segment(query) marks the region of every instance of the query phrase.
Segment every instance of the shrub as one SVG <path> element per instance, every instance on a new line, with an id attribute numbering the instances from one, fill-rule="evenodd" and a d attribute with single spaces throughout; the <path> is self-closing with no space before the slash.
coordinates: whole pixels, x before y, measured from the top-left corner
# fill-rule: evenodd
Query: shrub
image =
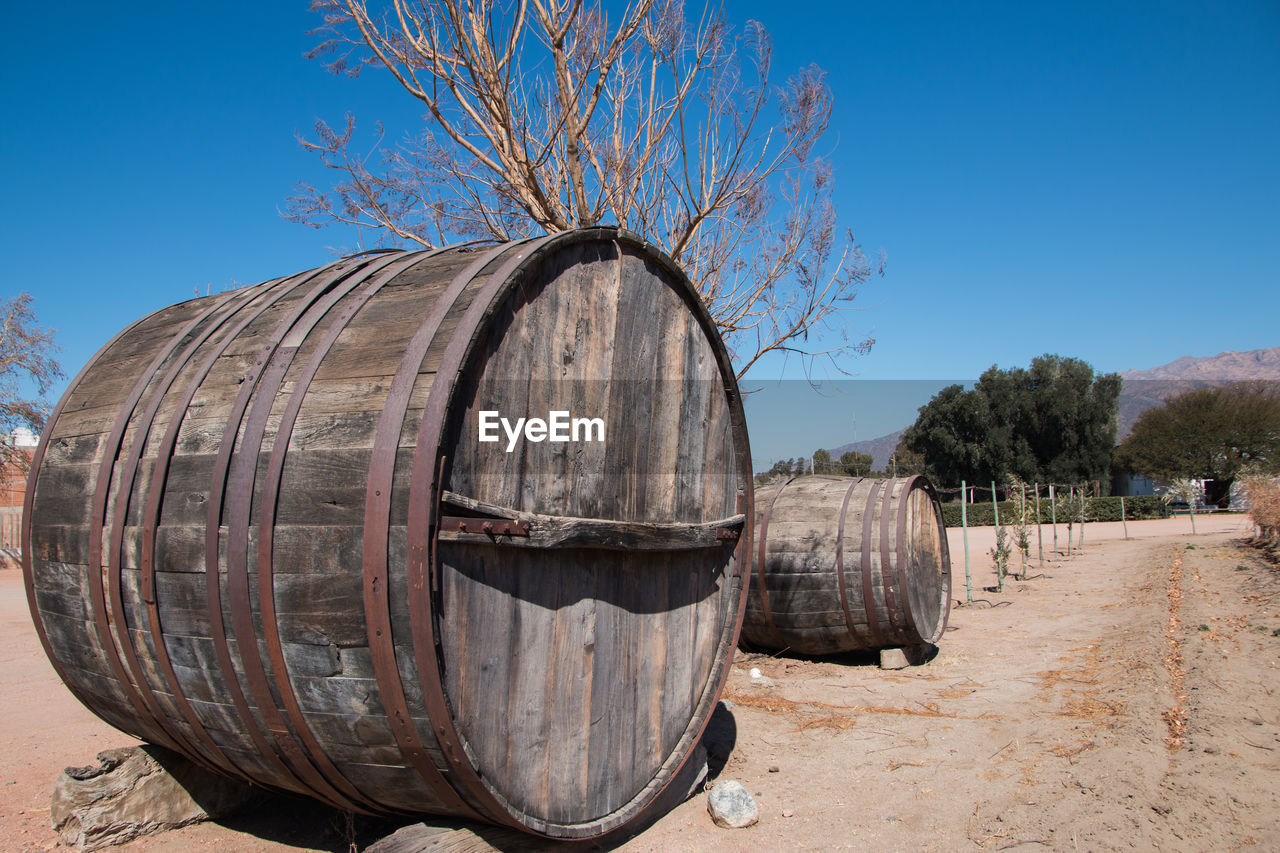
<path id="1" fill-rule="evenodd" d="M 1262 539 L 1270 543 L 1280 542 L 1280 487 L 1275 480 L 1262 477 L 1253 477 L 1243 482 L 1248 498 L 1249 514 L 1258 528 Z"/>

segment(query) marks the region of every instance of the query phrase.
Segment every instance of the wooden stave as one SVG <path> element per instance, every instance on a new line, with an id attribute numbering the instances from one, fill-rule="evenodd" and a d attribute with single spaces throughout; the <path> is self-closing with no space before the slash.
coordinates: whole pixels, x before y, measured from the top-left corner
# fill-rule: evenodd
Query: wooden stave
<path id="1" fill-rule="evenodd" d="M 936 643 L 944 633 L 950 605 L 950 559 L 936 494 L 926 478 L 918 476 L 888 480 L 821 476 L 794 479 L 756 494 L 759 534 L 757 546 L 761 561 L 754 573 L 741 637 L 745 647 L 819 655 Z M 790 548 L 775 514 L 772 535 L 764 524 L 764 509 L 776 503 L 784 514 L 796 511 L 796 488 L 818 491 L 809 496 L 813 518 L 810 533 Z M 929 542 L 940 569 L 936 586 L 927 597 L 919 591 L 930 585 L 917 582 L 929 574 L 910 564 L 916 538 Z M 918 495 L 931 510 L 932 524 L 912 518 L 911 501 Z M 890 567 L 890 583 L 885 585 L 882 565 Z M 842 560 L 846 577 L 834 571 Z M 761 603 L 764 598 L 771 602 L 768 612 Z M 809 554 L 798 552 L 807 543 Z"/>
<path id="2" fill-rule="evenodd" d="M 640 791 L 633 800 L 624 807 L 600 821 L 584 822 L 570 827 L 560 827 L 549 825 L 533 828 L 546 834 L 568 837 L 587 837 L 624 824 L 642 810 L 644 806 L 655 797 L 680 767 L 705 724 L 727 673 L 727 662 L 740 621 L 745 602 L 746 586 L 740 577 L 747 560 L 739 558 L 729 585 L 731 594 L 724 596 L 726 615 L 721 632 L 724 653 L 720 653 L 713 677 L 709 679 L 696 713 L 691 719 L 680 745 L 655 779 L 649 789 Z M 545 241 L 543 251 L 549 253 L 568 242 L 595 239 L 609 239 L 623 243 L 632 250 L 647 254 L 651 259 L 655 258 L 666 265 L 683 285 L 691 299 L 692 290 L 677 270 L 634 236 L 608 229 L 601 229 L 587 234 Z M 110 723 L 123 728 L 133 734 L 153 738 L 158 727 L 150 725 L 142 715 L 135 715 L 131 718 L 115 712 L 114 707 L 104 707 L 100 701 L 85 701 L 84 703 Z M 734 437 L 740 469 L 745 466 L 745 482 L 749 480 L 749 458 L 741 414 L 741 408 L 731 383 L 727 383 L 726 389 L 737 424 L 737 431 Z M 43 639 L 45 635 L 43 613 L 48 612 L 51 619 L 56 609 L 52 594 L 37 589 L 33 579 L 29 584 L 28 590 L 36 623 Z M 270 721 L 262 719 L 256 700 L 247 716 L 241 711 L 242 723 L 258 726 L 264 732 L 272 730 Z M 291 779 L 275 777 L 265 780 L 261 779 L 260 768 L 250 768 L 250 773 L 257 776 L 257 781 L 264 781 L 269 785 L 289 790 L 297 790 Z M 48 446 L 50 438 L 55 442 L 76 438 L 74 436 L 56 434 L 58 418 L 51 418 L 42 447 Z M 719 349 L 716 355 L 719 360 L 722 376 L 733 377 L 728 365 L 728 359 L 717 337 L 712 337 Z M 125 551 L 136 550 L 135 538 L 137 531 L 126 526 L 121 534 Z M 372 809 L 365 803 L 352 801 L 334 803 L 355 810 L 385 810 L 386 804 L 374 803 Z M 414 723 L 420 734 L 432 734 L 435 721 L 425 718 L 415 718 Z M 695 302 L 690 306 L 696 309 L 699 324 L 705 333 L 713 328 L 703 309 Z M 135 601 L 143 596 L 134 591 L 135 583 L 131 580 L 122 586 L 119 595 L 127 599 L 133 595 Z M 80 697 L 85 691 L 80 683 L 83 679 L 73 675 L 64 675 L 64 679 Z M 54 548 L 57 557 L 55 537 L 46 536 L 44 540 L 35 542 L 35 550 Z M 105 456 L 101 447 L 102 442 L 98 440 L 96 449 L 89 455 L 90 463 L 101 463 Z M 173 572 L 157 573 L 161 579 L 157 582 L 169 589 L 174 582 Z M 153 681 L 157 674 L 149 671 L 144 674 L 143 682 L 154 691 L 158 687 Z M 512 247 L 508 246 L 499 252 L 494 264 L 509 260 Z M 235 772 L 243 769 L 229 760 L 219 767 L 223 772 Z M 180 727 L 180 734 L 183 739 L 189 739 L 195 736 L 194 726 Z M 447 766 L 442 753 L 433 750 L 430 755 L 435 764 Z M 108 354 L 112 347 L 108 345 L 83 372 L 82 376 L 98 363 L 101 356 Z M 38 485 L 38 477 L 32 476 L 30 502 L 34 502 Z M 491 820 L 502 820 L 504 815 L 491 810 L 481 814 Z M 74 397 L 79 381 L 72 384 L 64 398 L 64 402 Z M 27 512 L 25 529 L 28 537 L 31 533 L 33 513 Z M 743 531 L 741 543 L 749 543 L 751 531 L 749 522 Z M 474 791 L 469 802 L 471 808 L 478 811 L 484 809 L 485 805 L 476 805 Z M 244 677 L 243 661 L 240 666 L 232 668 L 238 680 Z M 210 728 L 219 735 L 219 743 L 225 747 L 225 739 L 221 735 L 229 735 L 233 732 L 220 732 L 215 728 Z M 50 648 L 50 657 L 56 668 L 59 664 L 58 655 Z M 744 505 L 750 520 L 750 496 L 748 492 Z M 240 410 L 242 418 L 249 418 L 247 401 L 245 407 Z M 264 647 L 261 651 L 261 658 L 268 658 L 272 652 Z M 216 693 L 217 685 L 211 683 L 206 685 L 211 693 Z M 403 436 L 398 436 L 396 448 L 403 448 Z M 165 309 L 168 314 L 182 313 L 175 308 Z M 403 808 L 403 803 L 392 803 L 391 809 Z M 502 289 L 497 287 L 492 294 L 496 300 Z M 260 643 L 262 629 L 260 625 L 256 630 Z M 172 534 L 173 530 L 162 527 L 162 533 Z M 50 528 L 37 526 L 42 535 Z M 250 589 L 246 600 L 253 598 L 254 590 Z M 232 649 L 232 653 L 239 661 L 241 654 Z M 260 471 L 264 465 L 264 458 L 256 466 Z M 226 580 L 225 569 L 221 574 L 220 583 Z M 138 323 L 144 325 L 152 318 L 144 318 Z M 134 577 L 121 570 L 120 577 Z M 477 290 L 486 282 L 481 281 L 473 288 Z M 158 540 L 162 542 L 173 537 L 169 535 Z M 253 572 L 249 573 L 248 581 L 252 584 Z M 34 549 L 28 548 L 24 552 L 31 555 Z M 145 492 L 145 481 L 138 488 Z M 128 514 L 130 522 L 134 513 L 131 509 Z M 34 578 L 34 572 L 28 570 L 28 576 Z M 183 412 L 181 417 L 186 418 L 190 412 Z M 191 649 L 184 649 L 183 653 L 189 655 Z M 223 619 L 227 619 L 227 612 L 223 610 Z M 397 642 L 396 649 L 405 648 Z M 145 637 L 142 652 L 146 651 Z M 231 454 L 240 458 L 236 450 Z M 254 544 L 249 541 L 248 545 L 251 550 Z M 40 598 L 44 599 L 44 607 L 41 606 Z M 117 701 L 106 705 L 119 705 Z M 316 791 L 306 791 L 314 796 Z M 252 301 L 260 298 L 255 294 Z M 267 456 L 264 450 L 260 456 Z M 273 689 L 279 690 L 279 683 Z M 183 528 L 178 528 L 178 533 L 182 532 Z M 486 269 L 493 268 L 491 263 Z M 526 831 L 531 827 L 523 826 Z M 240 575 L 244 580 L 243 570 Z M 344 651 L 349 647 L 341 647 Z M 236 464 L 233 460 L 230 465 Z M 741 469 L 739 475 L 744 473 Z"/>

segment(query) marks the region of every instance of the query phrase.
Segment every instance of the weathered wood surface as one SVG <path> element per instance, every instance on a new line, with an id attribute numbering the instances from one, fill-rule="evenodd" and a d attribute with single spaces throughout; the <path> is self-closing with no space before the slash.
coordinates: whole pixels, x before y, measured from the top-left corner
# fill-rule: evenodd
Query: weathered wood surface
<path id="1" fill-rule="evenodd" d="M 173 306 L 138 322 L 105 347 L 71 386 L 49 422 L 26 511 L 28 593 L 35 621 L 56 669 L 82 701 L 111 724 L 225 774 L 308 795 L 346 810 L 459 814 L 561 838 L 593 837 L 625 825 L 645 809 L 688 756 L 723 684 L 745 595 L 750 526 L 750 469 L 740 402 L 724 348 L 681 273 L 630 234 L 599 229 L 508 245 L 350 258 L 316 271 Z M 604 441 L 480 443 L 478 412 L 541 418 L 561 410 L 606 421 Z M 474 498 L 463 514 L 496 507 L 537 524 L 525 548 L 488 547 L 436 529 L 444 492 Z"/>
<path id="2" fill-rule="evenodd" d="M 927 481 L 919 477 L 884 480 L 819 476 L 799 478 L 758 492 L 755 505 L 757 558 L 741 639 L 752 647 L 789 650 L 807 654 L 824 654 L 936 643 L 944 630 L 950 605 L 950 561 L 938 501 Z"/>
<path id="3" fill-rule="evenodd" d="M 451 505 L 477 514 L 465 517 L 447 517 L 447 521 L 459 525 L 459 530 L 443 525 L 437 541 L 535 548 L 593 548 L 628 551 L 641 550 L 675 551 L 719 547 L 740 537 L 746 515 L 740 514 L 714 521 L 689 524 L 664 524 L 553 516 L 522 512 L 490 504 L 451 492 L 441 495 L 447 509 Z M 508 530 L 493 524 L 502 520 L 520 522 L 520 527 Z"/>

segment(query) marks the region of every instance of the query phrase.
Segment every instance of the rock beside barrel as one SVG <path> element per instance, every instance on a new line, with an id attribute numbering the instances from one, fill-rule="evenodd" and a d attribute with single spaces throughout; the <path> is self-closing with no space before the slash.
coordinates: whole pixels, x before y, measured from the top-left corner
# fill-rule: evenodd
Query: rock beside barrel
<path id="1" fill-rule="evenodd" d="M 716 825 L 725 828 L 744 828 L 755 824 L 758 820 L 758 809 L 754 800 L 742 784 L 733 780 L 720 780 L 711 790 L 708 795 L 708 810 Z"/>
<path id="2" fill-rule="evenodd" d="M 135 838 L 230 814 L 254 798 L 256 791 L 251 787 L 203 769 L 178 754 L 150 745 L 108 750 L 98 754 L 98 766 L 66 768 L 56 782 L 50 810 L 51 823 L 63 843 L 78 850 L 91 851 L 123 843 Z"/>
<path id="3" fill-rule="evenodd" d="M 934 644 L 943 634 L 950 605 L 951 565 L 940 507 L 934 488 L 923 476 L 889 479 L 806 476 L 756 491 L 756 558 L 742 635 L 743 642 L 753 647 L 815 655 Z"/>

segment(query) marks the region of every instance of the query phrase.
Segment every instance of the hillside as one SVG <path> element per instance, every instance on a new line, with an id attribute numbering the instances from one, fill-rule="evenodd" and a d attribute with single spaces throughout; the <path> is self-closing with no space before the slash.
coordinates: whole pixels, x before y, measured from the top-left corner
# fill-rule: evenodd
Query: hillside
<path id="1" fill-rule="evenodd" d="M 838 460 L 843 453 L 852 451 L 872 455 L 874 470 L 885 470 L 901 436 L 906 427 L 892 433 L 875 438 L 842 445 L 829 451 L 834 460 Z"/>
<path id="2" fill-rule="evenodd" d="M 1230 351 L 1207 357 L 1185 356 L 1167 364 L 1147 369 L 1120 372 L 1124 384 L 1118 403 L 1118 440 L 1126 437 L 1139 416 L 1148 409 L 1159 406 L 1168 398 L 1196 387 L 1223 385 L 1231 382 L 1264 380 L 1280 381 L 1280 347 L 1241 352 Z"/>
<path id="3" fill-rule="evenodd" d="M 1280 380 L 1280 347 L 1241 352 L 1231 351 L 1208 357 L 1185 356 L 1167 364 L 1148 369 L 1123 371 L 1119 374 L 1127 382 L 1138 380 L 1168 380 L 1220 382 L 1263 379 L 1268 380 Z"/>

